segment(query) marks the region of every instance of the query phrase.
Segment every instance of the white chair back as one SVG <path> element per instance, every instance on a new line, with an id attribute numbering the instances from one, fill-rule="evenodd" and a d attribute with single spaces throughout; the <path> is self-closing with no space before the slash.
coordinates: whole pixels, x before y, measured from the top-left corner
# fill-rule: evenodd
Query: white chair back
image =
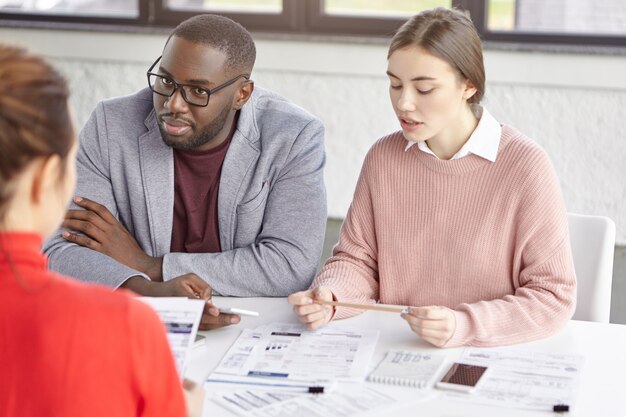
<path id="1" fill-rule="evenodd" d="M 611 292 L 616 229 L 615 224 L 610 218 L 599 216 L 583 215 L 568 213 L 568 220 L 573 259 L 577 278 L 577 307 L 572 319 L 608 323 L 610 318 Z"/>

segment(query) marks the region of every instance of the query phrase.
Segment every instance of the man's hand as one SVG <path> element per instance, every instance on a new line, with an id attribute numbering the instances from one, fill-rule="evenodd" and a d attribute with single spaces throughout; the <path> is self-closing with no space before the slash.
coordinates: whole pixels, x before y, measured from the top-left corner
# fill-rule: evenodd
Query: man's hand
<path id="1" fill-rule="evenodd" d="M 141 295 L 156 297 L 183 297 L 206 300 L 206 302 L 200 324 L 200 330 L 210 330 L 238 323 L 240 322 L 240 316 L 235 314 L 224 314 L 220 313 L 218 308 L 212 304 L 211 300 L 212 296 L 212 290 L 208 284 L 196 274 L 190 273 L 172 279 L 164 282 L 153 282 L 139 276 L 130 278 L 121 285 L 124 288 L 129 289 Z"/>
<path id="2" fill-rule="evenodd" d="M 200 323 L 199 330 L 211 330 L 239 323 L 241 319 L 239 315 L 233 314 L 220 313 L 218 308 L 209 301 L 207 301 L 203 313 Z"/>
<path id="3" fill-rule="evenodd" d="M 318 287 L 314 289 L 298 292 L 291 294 L 288 298 L 288 302 L 293 305 L 293 309 L 300 322 L 304 324 L 311 329 L 316 329 L 329 322 L 334 314 L 334 306 L 315 304 L 313 300 L 333 301 L 334 297 L 332 292 L 328 288 L 322 287 Z"/>
<path id="4" fill-rule="evenodd" d="M 154 281 L 162 281 L 162 258 L 148 256 L 141 248 L 133 236 L 119 222 L 109 211 L 105 206 L 85 198 L 75 197 L 74 202 L 85 210 L 68 210 L 61 226 L 74 231 L 81 232 L 85 235 L 64 231 L 61 236 L 69 241 L 104 254 L 129 267 L 142 272 L 149 276 Z"/>
<path id="5" fill-rule="evenodd" d="M 438 347 L 442 347 L 450 340 L 456 329 L 456 320 L 453 311 L 447 307 L 437 306 L 430 306 L 426 307 L 410 307 L 408 313 L 401 315 L 408 323 L 412 331 L 421 337 L 426 341 Z"/>
<path id="6" fill-rule="evenodd" d="M 120 286 L 131 290 L 138 294 L 145 296 L 158 297 L 176 297 L 199 298 L 207 300 L 211 300 L 212 291 L 208 284 L 201 278 L 195 274 L 189 273 L 164 282 L 154 282 L 146 279 L 140 276 L 131 277 Z"/>

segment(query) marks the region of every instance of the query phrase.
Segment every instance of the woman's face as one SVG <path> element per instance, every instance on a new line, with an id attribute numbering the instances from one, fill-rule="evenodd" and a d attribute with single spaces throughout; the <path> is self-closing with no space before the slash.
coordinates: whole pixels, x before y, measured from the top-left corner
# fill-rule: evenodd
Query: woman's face
<path id="1" fill-rule="evenodd" d="M 411 46 L 397 50 L 389 57 L 387 74 L 390 82 L 390 96 L 394 110 L 399 120 L 405 138 L 415 142 L 436 139 L 441 136 L 450 136 L 460 124 L 464 109 L 467 104 L 467 100 L 475 91 L 467 81 L 463 81 L 456 70 L 443 60 L 420 47 Z"/>

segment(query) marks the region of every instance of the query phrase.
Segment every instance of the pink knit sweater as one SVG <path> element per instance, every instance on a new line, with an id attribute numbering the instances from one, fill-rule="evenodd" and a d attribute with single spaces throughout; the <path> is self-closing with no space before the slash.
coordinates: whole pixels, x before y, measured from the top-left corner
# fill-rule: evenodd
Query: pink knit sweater
<path id="1" fill-rule="evenodd" d="M 366 156 L 352 203 L 342 227 L 339 242 L 311 286 L 325 286 L 331 289 L 339 301 L 420 306 L 439 305 L 454 309 L 457 330 L 445 346 L 491 346 L 518 343 L 548 336 L 564 326 L 574 313 L 576 297 L 576 282 L 568 234 L 566 213 L 558 181 L 547 156 L 540 147 L 511 127 L 503 126 L 496 163 L 471 154 L 458 160 L 440 160 L 421 151 L 415 146 L 405 152 L 406 141 L 399 131 L 379 140 Z M 357 314 L 357 310 L 338 308 L 334 318 L 344 318 Z"/>

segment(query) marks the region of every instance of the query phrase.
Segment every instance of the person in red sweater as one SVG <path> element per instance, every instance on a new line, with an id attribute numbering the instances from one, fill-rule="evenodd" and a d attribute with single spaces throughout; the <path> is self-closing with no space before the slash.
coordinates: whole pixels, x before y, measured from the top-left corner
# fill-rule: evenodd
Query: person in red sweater
<path id="1" fill-rule="evenodd" d="M 163 325 L 150 307 L 123 291 L 112 292 L 107 288 L 86 284 L 48 272 L 46 259 L 40 250 L 42 243 L 60 224 L 75 184 L 75 161 L 77 142 L 68 104 L 68 88 L 64 79 L 47 63 L 19 48 L 0 45 L 0 415 L 4 417 L 31 416 L 95 417 L 152 416 L 167 417 L 200 416 L 203 396 L 202 388 L 185 380 L 186 389 L 183 393 Z"/>
<path id="2" fill-rule="evenodd" d="M 315 300 L 357 303 L 382 303 L 415 306 L 402 316 L 417 335 L 437 346 L 492 346 L 519 343 L 547 336 L 564 326 L 575 310 L 576 282 L 568 235 L 566 211 L 556 175 L 544 150 L 510 126 L 501 125 L 479 104 L 485 91 L 485 78 L 481 42 L 471 21 L 461 11 L 439 8 L 422 12 L 405 23 L 394 36 L 389 49 L 387 74 L 390 82 L 390 98 L 402 130 L 380 139 L 366 155 L 353 200 L 332 255 L 307 291 L 292 294 L 289 298 L 300 321 L 315 329 L 331 320 L 355 315 L 359 310 L 318 305 Z"/>

